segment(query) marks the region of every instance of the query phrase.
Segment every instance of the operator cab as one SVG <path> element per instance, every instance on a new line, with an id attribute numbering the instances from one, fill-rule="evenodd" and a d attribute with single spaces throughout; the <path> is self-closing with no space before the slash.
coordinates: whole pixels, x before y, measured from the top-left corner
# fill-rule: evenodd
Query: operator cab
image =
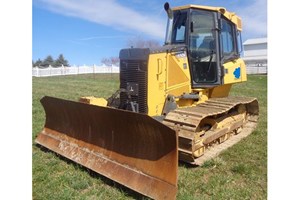
<path id="1" fill-rule="evenodd" d="M 184 45 L 187 49 L 192 85 L 193 88 L 205 88 L 223 84 L 224 69 L 223 64 L 229 61 L 239 58 L 239 55 L 241 48 L 237 47 L 239 42 L 241 45 L 240 33 L 237 29 L 236 25 L 229 20 L 216 10 L 209 10 L 209 7 L 190 6 L 180 7 L 173 10 L 170 9 L 168 3 L 166 3 L 165 8 L 168 14 L 168 22 L 166 36 L 165 45 Z"/>

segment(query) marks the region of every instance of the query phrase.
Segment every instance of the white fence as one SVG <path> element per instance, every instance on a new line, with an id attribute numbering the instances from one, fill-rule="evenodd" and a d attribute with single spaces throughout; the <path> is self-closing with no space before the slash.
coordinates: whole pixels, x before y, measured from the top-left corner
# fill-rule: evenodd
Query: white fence
<path id="1" fill-rule="evenodd" d="M 47 68 L 42 68 L 36 67 L 32 68 L 32 76 L 39 77 L 55 76 L 66 75 L 88 74 L 99 73 L 119 73 L 119 67 L 117 66 L 99 66 L 93 65 L 95 66 L 81 66 L 63 67 L 65 66 L 59 67 L 54 67 L 50 66 Z"/>
<path id="2" fill-rule="evenodd" d="M 245 61 L 247 74 L 267 74 L 268 72 L 268 68 L 267 55 L 264 55 L 260 56 L 255 56 L 243 57 L 242 59 Z"/>
<path id="3" fill-rule="evenodd" d="M 247 67 L 247 74 L 265 74 L 269 73 L 267 71 L 267 67 Z"/>
<path id="4" fill-rule="evenodd" d="M 55 67 L 55 68 L 50 66 L 47 68 L 40 68 L 36 67 L 32 68 L 32 76 L 37 77 L 57 76 L 66 75 L 88 74 L 99 73 L 119 73 L 119 67 L 117 66 L 99 66 L 93 65 L 95 66 L 81 66 L 63 67 L 65 66 L 59 67 Z M 246 70 L 247 70 L 247 74 L 267 74 L 267 64 L 259 65 L 249 64 L 245 64 L 247 65 Z"/>
<path id="5" fill-rule="evenodd" d="M 267 74 L 268 72 L 268 65 L 266 63 L 262 64 L 255 64 L 251 63 L 247 64 L 246 62 L 246 70 L 247 74 Z"/>

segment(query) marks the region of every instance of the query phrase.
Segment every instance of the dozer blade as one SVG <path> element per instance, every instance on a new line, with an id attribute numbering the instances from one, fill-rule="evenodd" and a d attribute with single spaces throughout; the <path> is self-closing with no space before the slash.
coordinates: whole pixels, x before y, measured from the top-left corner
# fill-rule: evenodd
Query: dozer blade
<path id="1" fill-rule="evenodd" d="M 40 132 L 36 140 L 37 143 L 61 155 L 98 173 L 146 196 L 156 199 L 175 199 L 177 190 L 178 149 L 178 143 L 177 132 L 146 115 L 106 107 L 102 107 L 71 101 L 50 97 L 43 97 L 41 101 L 46 114 L 46 120 L 44 129 Z"/>

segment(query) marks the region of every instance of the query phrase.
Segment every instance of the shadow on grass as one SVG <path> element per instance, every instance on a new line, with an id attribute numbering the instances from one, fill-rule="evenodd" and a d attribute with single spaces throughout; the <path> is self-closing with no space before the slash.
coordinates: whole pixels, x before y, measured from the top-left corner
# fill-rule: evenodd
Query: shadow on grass
<path id="1" fill-rule="evenodd" d="M 180 167 L 189 168 L 197 168 L 200 166 L 196 165 L 195 165 L 181 161 L 179 160 L 178 166 Z"/>
<path id="2" fill-rule="evenodd" d="M 43 146 L 38 144 L 35 144 L 40 150 L 46 153 L 52 153 L 56 155 L 59 159 L 70 165 L 74 166 L 75 169 L 79 169 L 88 173 L 92 178 L 96 179 L 100 179 L 104 184 L 108 185 L 117 189 L 126 196 L 133 198 L 133 199 L 142 200 L 151 199 L 131 189 L 112 180 L 96 172 L 77 163 L 55 152 L 50 150 Z"/>

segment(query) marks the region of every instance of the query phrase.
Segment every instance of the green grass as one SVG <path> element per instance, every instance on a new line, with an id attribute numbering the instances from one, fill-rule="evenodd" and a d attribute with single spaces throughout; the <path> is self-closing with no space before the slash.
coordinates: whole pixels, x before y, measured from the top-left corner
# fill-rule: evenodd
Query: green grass
<path id="1" fill-rule="evenodd" d="M 32 164 L 33 170 L 32 177 L 33 199 L 148 199 L 112 181 L 81 166 L 59 156 L 52 152 L 38 147 L 34 144 L 34 140 L 43 127 L 45 118 L 43 109 L 39 101 L 45 95 L 58 97 L 77 101 L 80 96 L 95 96 L 108 97 L 119 87 L 118 74 L 99 74 L 97 75 L 84 75 L 52 77 L 37 78 L 33 77 L 32 82 L 32 111 L 33 115 L 32 134 Z M 260 115 L 258 127 L 252 134 L 224 152 L 216 158 L 206 162 L 202 167 L 193 167 L 180 163 L 179 166 L 179 175 L 177 199 L 267 199 L 267 76 L 252 75 L 248 77 L 248 81 L 244 83 L 234 85 L 232 89 L 231 95 L 240 96 L 249 96 L 258 98 L 260 109 Z"/>

